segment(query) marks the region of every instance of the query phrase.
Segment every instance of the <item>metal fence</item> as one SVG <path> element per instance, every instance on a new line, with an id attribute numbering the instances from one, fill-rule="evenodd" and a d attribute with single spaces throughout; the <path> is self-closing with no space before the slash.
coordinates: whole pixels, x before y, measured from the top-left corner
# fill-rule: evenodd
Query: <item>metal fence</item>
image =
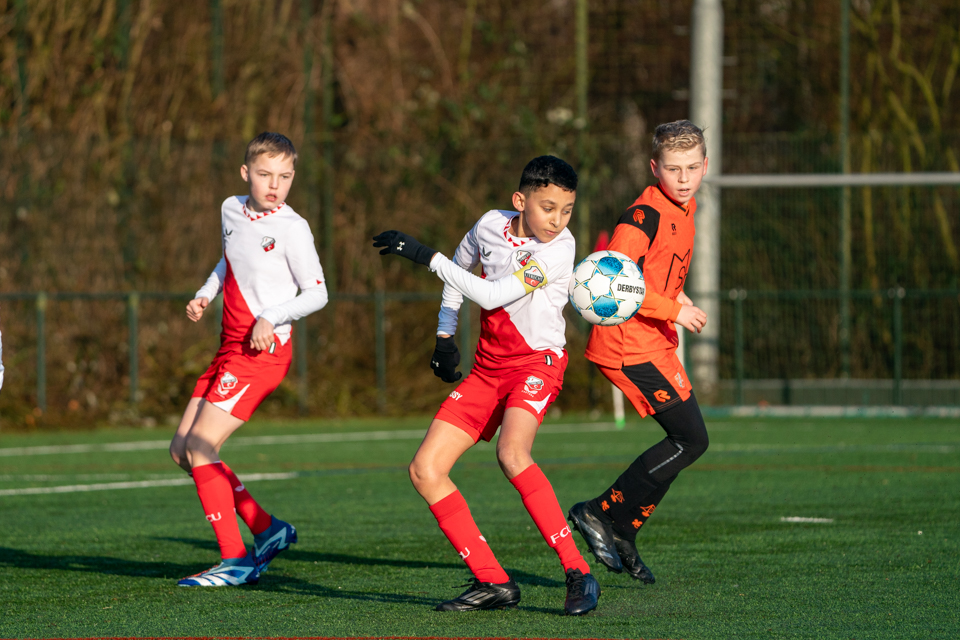
<path id="1" fill-rule="evenodd" d="M 715 297 L 721 303 L 721 389 L 715 402 L 722 405 L 769 404 L 889 404 L 960 405 L 960 289 L 910 290 L 898 287 L 887 290 L 857 290 L 850 293 L 857 311 L 853 344 L 866 368 L 854 380 L 842 377 L 838 301 L 844 292 L 816 290 L 766 291 L 739 289 L 709 294 L 694 294 L 694 298 Z M 424 345 L 409 347 L 401 345 L 406 329 L 396 322 L 415 313 L 428 317 L 436 308 L 440 292 L 377 292 L 370 294 L 338 294 L 331 299 L 330 313 L 336 317 L 340 306 L 352 325 L 360 315 L 372 325 L 372 341 L 362 337 L 354 347 L 365 353 L 354 383 L 375 388 L 376 412 L 387 413 L 410 405 L 403 382 L 421 372 L 428 350 Z M 34 306 L 33 335 L 19 335 L 21 351 L 25 341 L 35 341 L 35 359 L 32 365 L 22 357 L 9 373 L 8 381 L 35 378 L 34 406 L 46 412 L 49 397 L 67 398 L 71 391 L 48 382 L 50 306 L 54 302 L 70 302 L 100 307 L 115 302 L 116 328 L 125 322 L 126 335 L 116 343 L 124 371 L 113 372 L 127 378 L 126 405 L 135 412 L 142 398 L 143 363 L 141 337 L 144 325 L 167 321 L 167 314 L 150 314 L 145 324 L 143 308 L 147 301 L 185 302 L 193 294 L 170 292 L 129 292 L 97 293 L 34 292 L 0 294 L 0 300 Z M 312 367 L 316 339 L 307 339 L 328 328 L 309 325 L 315 316 L 297 321 L 294 360 L 296 402 L 301 413 L 308 412 L 311 383 L 329 372 Z M 568 311 L 571 358 L 567 386 L 604 384 L 588 373 L 592 366 L 581 357 L 582 339 L 589 327 Z M 477 338 L 476 305 L 464 305 L 458 333 L 465 374 L 469 369 Z M 325 343 L 330 351 L 343 346 L 336 335 Z M 411 350 L 414 358 L 399 358 L 389 350 Z M 572 392 L 565 396 L 603 398 L 604 394 Z"/>

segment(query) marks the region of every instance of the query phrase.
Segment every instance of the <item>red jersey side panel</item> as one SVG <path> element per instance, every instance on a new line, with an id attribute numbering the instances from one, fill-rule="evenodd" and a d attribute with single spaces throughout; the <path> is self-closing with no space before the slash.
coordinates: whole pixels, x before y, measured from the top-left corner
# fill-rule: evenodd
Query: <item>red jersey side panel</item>
<path id="1" fill-rule="evenodd" d="M 476 364 L 492 369 L 520 365 L 527 361 L 542 361 L 545 353 L 551 353 L 557 358 L 564 357 L 565 325 L 562 310 L 568 301 L 567 288 L 572 273 L 575 254 L 575 241 L 568 228 L 548 243 L 535 238 L 518 238 L 510 232 L 511 221 L 520 213 L 508 211 L 493 210 L 486 213 L 466 235 L 457 249 L 455 260 L 457 264 L 471 268 L 478 263 L 482 266 L 483 277 L 496 280 L 510 276 L 526 266 L 530 260 L 535 260 L 545 271 L 546 284 L 515 301 L 493 310 L 481 313 L 481 334 L 476 353 Z"/>

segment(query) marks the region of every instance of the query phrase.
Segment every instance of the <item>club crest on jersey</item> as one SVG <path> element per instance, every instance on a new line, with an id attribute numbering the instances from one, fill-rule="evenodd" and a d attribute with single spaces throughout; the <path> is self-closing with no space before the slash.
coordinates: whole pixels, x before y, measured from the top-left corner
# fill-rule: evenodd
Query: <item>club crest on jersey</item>
<path id="1" fill-rule="evenodd" d="M 535 288 L 542 284 L 544 280 L 543 274 L 539 268 L 535 265 L 534 265 L 524 271 L 523 276 L 525 284 L 531 288 Z"/>
<path id="2" fill-rule="evenodd" d="M 238 383 L 238 379 L 232 374 L 228 372 L 224 372 L 220 379 L 217 391 L 219 395 L 224 396 L 228 395 L 229 392 L 235 388 Z"/>
<path id="3" fill-rule="evenodd" d="M 261 242 L 261 246 L 265 252 L 269 252 L 275 248 L 275 239 L 270 237 L 264 237 Z"/>
<path id="4" fill-rule="evenodd" d="M 534 376 L 529 376 L 525 381 L 523 391 L 529 395 L 533 396 L 540 392 L 543 389 L 544 381 Z"/>
<path id="5" fill-rule="evenodd" d="M 517 251 L 516 258 L 517 262 L 522 266 L 526 266 L 532 257 L 532 252 L 523 249 Z"/>

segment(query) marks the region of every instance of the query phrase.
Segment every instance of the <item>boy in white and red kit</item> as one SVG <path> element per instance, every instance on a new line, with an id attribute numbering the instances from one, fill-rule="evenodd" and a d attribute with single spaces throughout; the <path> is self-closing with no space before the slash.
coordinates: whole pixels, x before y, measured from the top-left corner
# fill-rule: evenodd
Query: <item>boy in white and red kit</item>
<path id="1" fill-rule="evenodd" d="M 228 197 L 221 206 L 223 257 L 186 309 L 188 317 L 196 323 L 217 294 L 224 293 L 221 346 L 209 368 L 199 379 L 170 447 L 171 458 L 192 475 L 207 519 L 212 524 L 221 552 L 221 564 L 179 581 L 180 586 L 232 586 L 255 583 L 274 557 L 298 539 L 295 528 L 263 511 L 230 468 L 219 457 L 220 447 L 250 416 L 283 379 L 292 362 L 292 322 L 324 307 L 328 299 L 323 273 L 308 223 L 285 202 L 294 178 L 297 153 L 291 141 L 281 134 L 264 132 L 248 144 L 240 176 L 249 184 L 249 195 Z M 248 552 L 241 537 L 234 510 L 254 534 L 254 548 Z"/>
<path id="2" fill-rule="evenodd" d="M 454 339 L 458 311 L 465 295 L 482 306 L 481 335 L 471 373 L 442 404 L 408 469 L 416 491 L 424 498 L 444 534 L 473 573 L 475 582 L 463 594 L 436 607 L 441 611 L 463 611 L 514 607 L 520 599 L 520 590 L 498 562 L 449 473 L 459 457 L 481 439 L 490 441 L 500 428 L 496 454 L 501 469 L 517 491 L 545 541 L 557 553 L 566 575 L 565 613 L 578 616 L 595 609 L 601 591 L 573 539 L 550 483 L 531 456 L 533 441 L 547 409 L 561 389 L 566 362 L 564 308 L 575 255 L 575 240 L 567 228 L 576 197 L 577 175 L 566 162 L 551 156 L 541 156 L 527 163 L 512 201 L 516 211 L 492 210 L 483 215 L 463 239 L 451 260 L 400 231 L 388 231 L 373 238 L 383 254 L 394 253 L 429 267 L 445 282 L 435 351 L 430 365 L 444 382 L 455 382 L 462 376 L 456 369 L 460 359 Z M 482 266 L 482 278 L 470 273 L 478 264 Z"/>

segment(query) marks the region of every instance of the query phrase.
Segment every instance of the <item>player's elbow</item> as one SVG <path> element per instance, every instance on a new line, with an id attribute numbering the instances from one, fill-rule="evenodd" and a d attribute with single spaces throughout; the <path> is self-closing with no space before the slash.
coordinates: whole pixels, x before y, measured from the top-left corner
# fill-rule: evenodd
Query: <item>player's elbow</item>
<path id="1" fill-rule="evenodd" d="M 493 300 L 488 299 L 481 301 L 479 300 L 475 301 L 481 308 L 487 311 L 492 311 L 503 305 L 502 304 L 498 304 Z"/>

